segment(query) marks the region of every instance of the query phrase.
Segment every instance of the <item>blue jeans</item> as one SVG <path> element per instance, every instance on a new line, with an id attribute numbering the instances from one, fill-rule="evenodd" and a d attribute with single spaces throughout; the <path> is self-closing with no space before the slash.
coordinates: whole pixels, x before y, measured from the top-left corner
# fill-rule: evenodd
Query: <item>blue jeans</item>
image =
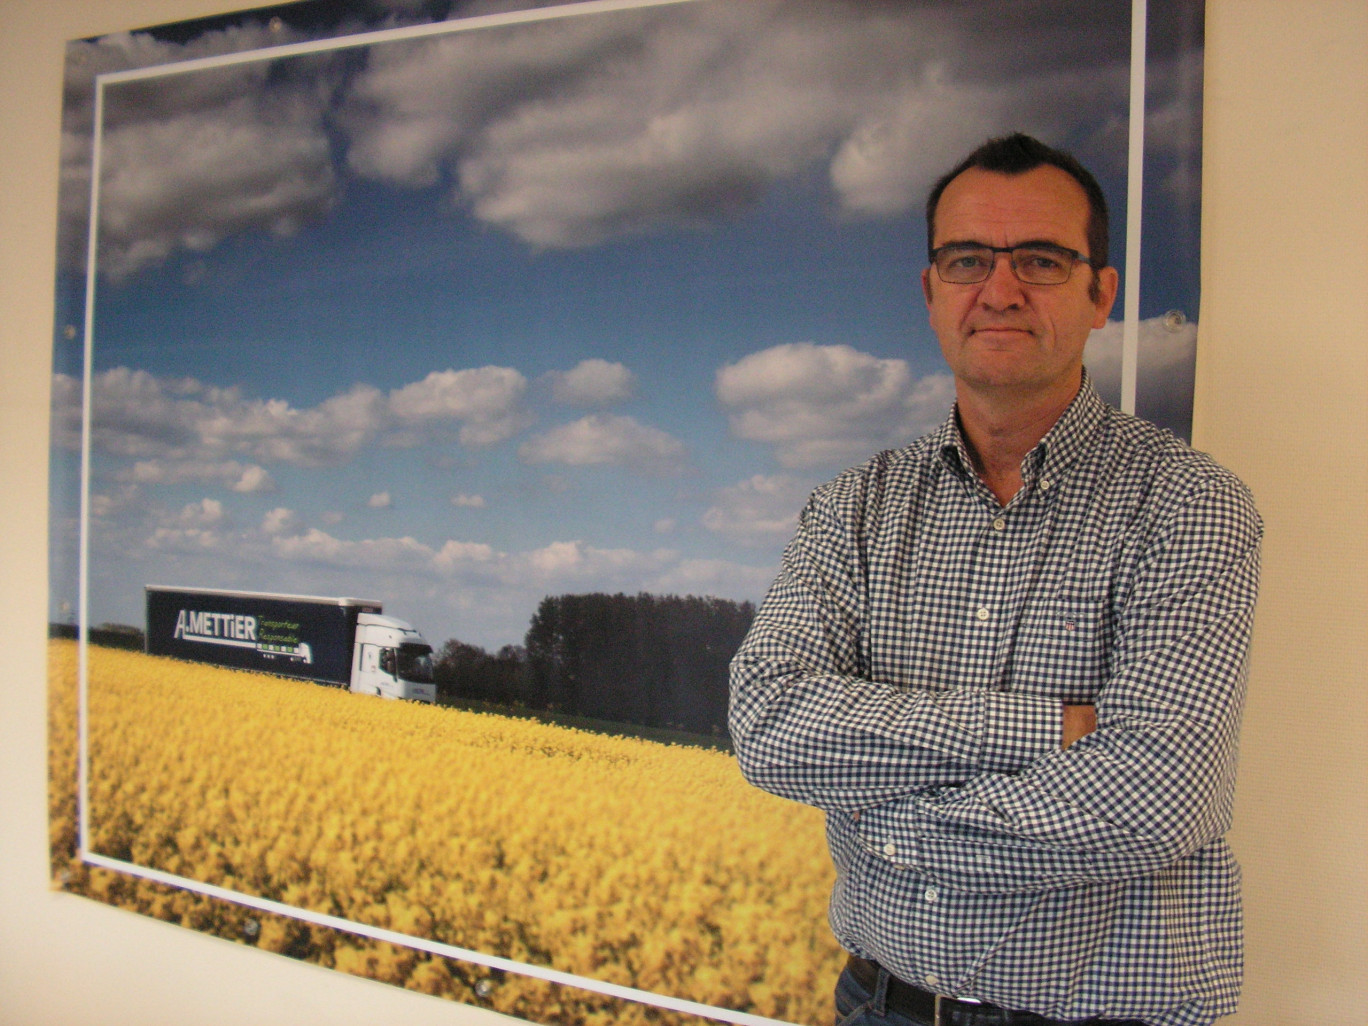
<path id="1" fill-rule="evenodd" d="M 934 1026 L 928 1019 L 910 1017 L 886 1007 L 886 992 L 891 978 L 885 969 L 880 968 L 877 985 L 872 992 L 861 984 L 846 967 L 838 979 L 835 992 L 836 1017 L 834 1026 Z M 1022 1012 L 1003 1021 L 1064 1026 L 1146 1026 L 1138 1020 L 1093 1019 L 1081 1020 L 1054 1020 Z M 954 1026 L 954 1017 L 947 1021 L 947 1026 Z M 985 1018 L 993 1013 L 986 1011 Z"/>
<path id="2" fill-rule="evenodd" d="M 880 970 L 878 985 L 873 994 L 856 980 L 850 970 L 846 967 L 839 976 L 835 992 L 836 1017 L 834 1026 L 929 1026 L 931 1025 L 884 1008 L 889 976 L 885 970 Z"/>

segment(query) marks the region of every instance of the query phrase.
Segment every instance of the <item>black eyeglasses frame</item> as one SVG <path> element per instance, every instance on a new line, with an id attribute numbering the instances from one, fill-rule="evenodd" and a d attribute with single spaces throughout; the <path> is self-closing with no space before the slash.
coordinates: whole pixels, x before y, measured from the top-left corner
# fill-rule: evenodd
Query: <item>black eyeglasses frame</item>
<path id="1" fill-rule="evenodd" d="M 1007 254 L 1009 265 L 1017 279 L 1024 284 L 1043 286 L 1065 284 L 1072 275 L 1073 266 L 1079 262 L 1095 267 L 1090 257 L 1081 252 L 1050 242 L 1020 243 L 1014 246 L 998 247 L 978 243 L 962 242 L 953 242 L 928 250 L 928 262 L 936 268 L 937 275 L 944 284 L 980 284 L 991 276 L 998 254 Z M 1033 251 L 1044 251 L 1070 261 L 1069 274 L 1056 282 L 1045 282 L 1031 281 L 1023 277 L 1018 267 L 1015 254 L 1020 250 Z M 981 279 L 961 281 L 950 281 L 945 278 L 937 259 L 940 254 L 950 250 L 973 252 L 987 252 L 992 256 Z"/>

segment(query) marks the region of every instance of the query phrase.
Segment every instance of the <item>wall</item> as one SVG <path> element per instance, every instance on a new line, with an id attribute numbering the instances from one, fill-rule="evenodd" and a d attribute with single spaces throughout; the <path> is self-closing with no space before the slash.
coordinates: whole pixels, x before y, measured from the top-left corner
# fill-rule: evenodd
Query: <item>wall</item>
<path id="1" fill-rule="evenodd" d="M 1368 696 L 1368 559 L 1368 544 L 1357 523 L 1368 495 L 1368 212 L 1368 5 L 1359 1 L 1299 3 L 1208 0 L 1202 299 L 1194 443 L 1217 454 L 1250 484 L 1267 525 L 1263 569 L 1233 842 L 1245 866 L 1248 984 L 1238 1026 L 1277 1026 L 1288 1023 L 1368 1023 Z"/>
<path id="2" fill-rule="evenodd" d="M 1368 787 L 1368 705 L 1363 692 L 1368 669 L 1368 546 L 1359 522 L 1368 503 L 1368 137 L 1368 6 L 1357 0 L 1208 0 L 1202 316 L 1194 439 L 1240 473 L 1254 490 L 1269 527 L 1234 842 L 1245 864 L 1249 946 L 1246 1000 L 1231 1026 L 1279 1026 L 1291 1022 L 1348 1022 L 1368 1005 Z M 46 422 L 62 45 L 67 39 L 215 13 L 231 3 L 214 0 L 0 0 L 0 582 L 0 650 L 7 654 L 0 706 L 0 1024 L 246 1023 L 491 1023 L 502 1018 L 268 955 L 48 890 L 45 858 L 44 697 Z"/>

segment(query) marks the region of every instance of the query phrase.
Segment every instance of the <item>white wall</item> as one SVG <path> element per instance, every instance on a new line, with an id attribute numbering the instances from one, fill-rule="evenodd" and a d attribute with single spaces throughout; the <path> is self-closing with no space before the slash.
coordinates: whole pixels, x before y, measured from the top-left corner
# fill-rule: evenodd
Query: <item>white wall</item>
<path id="1" fill-rule="evenodd" d="M 1215 453 L 1250 484 L 1266 522 L 1263 581 L 1256 630 L 1233 843 L 1245 866 L 1248 982 L 1238 1026 L 1279 1026 L 1297 1023 L 1368 1024 L 1368 644 L 1368 542 L 1362 529 L 1368 489 L 1368 5 L 1362 0 L 1208 0 L 1201 319 L 1194 443 Z"/>
<path id="2" fill-rule="evenodd" d="M 1368 5 L 1360 0 L 1208 0 L 1202 313 L 1194 439 L 1240 473 L 1253 488 L 1269 527 L 1234 841 L 1246 867 L 1249 979 L 1236 1026 L 1368 1022 L 1368 785 L 1368 558 L 1362 523 L 1368 507 L 1368 31 Z M 67 39 L 217 13 L 229 0 L 0 0 L 0 584 L 0 650 L 7 654 L 0 682 L 0 1024 L 129 1024 L 460 1023 L 503 1021 L 468 1008 L 286 960 L 49 890 L 46 879 L 44 698 L 46 433 L 62 48 Z"/>

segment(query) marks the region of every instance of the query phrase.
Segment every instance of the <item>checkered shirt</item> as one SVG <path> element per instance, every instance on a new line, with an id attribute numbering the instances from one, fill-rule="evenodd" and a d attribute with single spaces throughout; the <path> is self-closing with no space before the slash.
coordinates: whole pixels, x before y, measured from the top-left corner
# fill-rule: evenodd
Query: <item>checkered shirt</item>
<path id="1" fill-rule="evenodd" d="M 838 874 L 828 916 L 842 946 L 929 990 L 1058 1018 L 1131 1017 L 1160 1026 L 1198 1026 L 1234 1010 L 1242 974 L 1239 870 L 1223 838 L 1230 822 L 1247 647 L 1256 595 L 1262 525 L 1248 492 L 1236 477 L 1165 431 L 1106 406 L 1086 380 L 1076 400 L 1022 464 L 1023 487 L 1002 507 L 974 473 L 953 413 L 942 428 L 901 450 L 886 452 L 813 492 L 756 621 L 732 664 L 730 727 L 742 772 L 756 786 L 826 811 L 828 843 Z M 1098 729 L 1066 750 L 1060 748 L 1063 703 L 1096 703 Z"/>

